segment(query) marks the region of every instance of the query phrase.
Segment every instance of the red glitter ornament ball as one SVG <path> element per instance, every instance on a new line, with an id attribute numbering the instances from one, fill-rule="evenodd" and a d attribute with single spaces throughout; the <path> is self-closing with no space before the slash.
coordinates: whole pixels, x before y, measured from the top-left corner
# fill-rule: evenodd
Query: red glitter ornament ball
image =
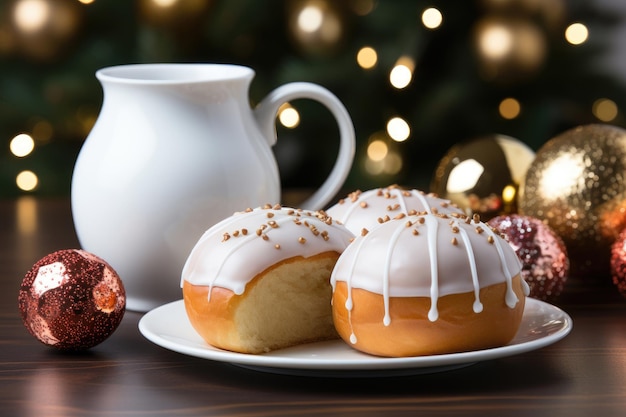
<path id="1" fill-rule="evenodd" d="M 569 260 L 564 242 L 548 225 L 533 217 L 514 214 L 499 216 L 491 219 L 486 223 L 504 235 L 517 254 L 522 263 L 521 277 L 529 284 L 531 297 L 547 301 L 551 301 L 558 297 L 562 292 L 569 273 Z"/>
<path id="2" fill-rule="evenodd" d="M 67 249 L 52 253 L 37 261 L 23 278 L 18 299 L 20 312 L 25 326 L 32 335 L 44 344 L 63 350 L 81 350 L 90 348 L 102 342 L 116 330 L 124 315 L 126 304 L 125 289 L 117 273 L 104 260 L 86 251 Z"/>
<path id="3" fill-rule="evenodd" d="M 626 228 L 619 235 L 611 247 L 611 253 L 610 264 L 612 280 L 621 294 L 626 297 Z"/>

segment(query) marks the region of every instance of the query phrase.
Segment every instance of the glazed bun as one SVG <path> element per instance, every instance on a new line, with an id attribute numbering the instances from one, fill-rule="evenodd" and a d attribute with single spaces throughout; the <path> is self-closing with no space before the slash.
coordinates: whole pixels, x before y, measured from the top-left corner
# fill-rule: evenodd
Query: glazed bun
<path id="1" fill-rule="evenodd" d="M 373 189 L 363 192 L 359 190 L 352 192 L 332 206 L 327 211 L 328 215 L 343 224 L 356 235 L 362 234 L 363 229 L 370 231 L 384 221 L 407 215 L 424 214 L 448 214 L 453 213 L 464 214 L 463 210 L 453 204 L 449 201 L 416 189 L 406 189 L 392 185 L 384 188 Z"/>
<path id="2" fill-rule="evenodd" d="M 337 259 L 353 238 L 353 234 L 322 212 L 312 212 L 276 206 L 268 206 L 235 214 L 212 227 L 201 237 L 191 252 L 182 272 L 181 284 L 186 312 L 192 325 L 207 343 L 222 349 L 245 353 L 260 353 L 309 342 L 337 338 L 332 319 L 330 275 Z"/>
<path id="3" fill-rule="evenodd" d="M 520 277 L 521 263 L 511 246 L 497 233 L 479 219 L 457 214 L 445 215 L 424 214 L 387 221 L 366 234 L 356 238 L 340 257 L 332 274 L 334 322 L 339 335 L 355 349 L 375 355 L 394 357 L 441 354 L 481 349 L 505 345 L 515 336 L 521 321 L 528 287 Z"/>

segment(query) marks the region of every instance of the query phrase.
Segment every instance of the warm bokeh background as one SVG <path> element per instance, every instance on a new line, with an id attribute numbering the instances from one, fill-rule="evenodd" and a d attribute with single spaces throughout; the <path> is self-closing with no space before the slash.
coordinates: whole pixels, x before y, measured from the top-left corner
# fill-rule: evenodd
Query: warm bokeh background
<path id="1" fill-rule="evenodd" d="M 258 72 L 249 96 L 254 103 L 273 88 L 288 81 L 309 81 L 325 85 L 343 101 L 354 119 L 357 136 L 357 156 L 345 189 L 372 187 L 394 183 L 427 189 L 436 166 L 450 146 L 486 135 L 507 135 L 535 150 L 555 135 L 580 124 L 599 123 L 625 126 L 626 89 L 612 60 L 622 22 L 609 1 L 563 0 L 469 0 L 465 1 L 411 0 L 143 0 L 121 1 L 99 0 L 2 0 L 0 10 L 0 198 L 23 194 L 68 195 L 74 159 L 97 117 L 103 95 L 94 74 L 98 68 L 119 64 L 149 62 L 228 62 L 251 66 Z M 295 127 L 280 126 L 276 150 L 284 187 L 314 186 L 320 183 L 332 165 L 337 134 L 332 117 L 319 105 L 308 102 L 291 103 L 299 118 Z M 15 181 L 25 170 L 34 173 L 37 183 Z"/>

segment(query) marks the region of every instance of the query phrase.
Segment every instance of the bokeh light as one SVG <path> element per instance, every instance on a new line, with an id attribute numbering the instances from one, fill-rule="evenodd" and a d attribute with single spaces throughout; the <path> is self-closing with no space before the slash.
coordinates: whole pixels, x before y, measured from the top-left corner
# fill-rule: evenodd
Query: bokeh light
<path id="1" fill-rule="evenodd" d="M 367 154 L 368 158 L 374 161 L 381 161 L 387 156 L 388 152 L 388 145 L 384 141 L 380 139 L 376 139 L 369 144 L 367 148 Z"/>
<path id="2" fill-rule="evenodd" d="M 415 63 L 410 57 L 404 56 L 399 58 L 391 71 L 389 75 L 389 79 L 392 86 L 398 89 L 402 89 L 408 86 L 412 80 Z"/>
<path id="3" fill-rule="evenodd" d="M 298 111 L 288 103 L 284 103 L 278 110 L 278 119 L 282 125 L 288 128 L 294 128 L 298 126 L 300 122 L 300 116 Z"/>
<path id="4" fill-rule="evenodd" d="M 616 103 L 612 100 L 606 98 L 602 98 L 595 101 L 592 106 L 592 112 L 596 118 L 604 122 L 608 122 L 613 121 L 617 117 L 618 113 L 618 107 Z"/>
<path id="5" fill-rule="evenodd" d="M 377 64 L 378 58 L 377 52 L 371 47 L 367 46 L 360 49 L 357 54 L 357 62 L 360 67 L 364 69 L 371 69 Z"/>
<path id="6" fill-rule="evenodd" d="M 36 189 L 38 185 L 39 181 L 37 175 L 33 172 L 29 170 L 24 170 L 19 173 L 16 177 L 16 184 L 18 188 L 24 191 L 32 191 Z"/>
<path id="7" fill-rule="evenodd" d="M 521 110 L 521 106 L 518 100 L 514 98 L 509 97 L 504 99 L 500 102 L 498 110 L 500 115 L 505 119 L 513 119 L 519 116 Z"/>
<path id="8" fill-rule="evenodd" d="M 423 25 L 427 28 L 431 29 L 435 29 L 439 27 L 442 23 L 443 17 L 441 13 L 438 9 L 431 7 L 424 10 L 421 17 Z"/>
<path id="9" fill-rule="evenodd" d="M 51 15 L 51 9 L 49 3 L 44 0 L 20 0 L 14 4 L 13 16 L 16 26 L 21 30 L 28 33 L 36 32 L 40 30 L 45 26 Z"/>
<path id="10" fill-rule="evenodd" d="M 388 121 L 387 126 L 387 132 L 390 137 L 397 142 L 401 142 L 406 140 L 410 135 L 411 130 L 409 124 L 405 120 L 400 117 L 394 117 Z"/>
<path id="11" fill-rule="evenodd" d="M 565 33 L 565 37 L 567 41 L 571 44 L 575 45 L 579 45 L 585 42 L 588 38 L 589 33 L 587 28 L 584 24 L 580 23 L 573 23 L 566 28 Z"/>
<path id="12" fill-rule="evenodd" d="M 33 150 L 35 146 L 35 142 L 31 136 L 27 134 L 17 134 L 10 142 L 9 148 L 12 154 L 18 157 L 24 157 L 30 154 Z"/>

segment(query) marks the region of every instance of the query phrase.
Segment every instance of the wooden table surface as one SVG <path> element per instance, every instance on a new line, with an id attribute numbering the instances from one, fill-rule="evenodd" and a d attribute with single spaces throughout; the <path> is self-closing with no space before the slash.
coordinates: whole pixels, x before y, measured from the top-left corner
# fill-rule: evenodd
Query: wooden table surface
<path id="1" fill-rule="evenodd" d="M 68 199 L 38 200 L 30 197 L 0 202 L 0 415 L 5 416 L 234 416 L 416 416 L 590 416 L 605 417 L 626 415 L 626 302 L 611 287 L 576 290 L 574 295 L 565 294 L 555 303 L 570 314 L 575 324 L 571 334 L 554 345 L 525 354 L 479 363 L 458 370 L 414 376 L 366 378 L 331 378 L 275 375 L 185 356 L 157 346 L 143 338 L 137 327 L 141 314 L 128 311 L 117 331 L 103 343 L 83 354 L 60 353 L 39 343 L 23 327 L 17 308 L 17 297 L 21 280 L 33 263 L 48 253 L 60 249 L 78 247 Z"/>

